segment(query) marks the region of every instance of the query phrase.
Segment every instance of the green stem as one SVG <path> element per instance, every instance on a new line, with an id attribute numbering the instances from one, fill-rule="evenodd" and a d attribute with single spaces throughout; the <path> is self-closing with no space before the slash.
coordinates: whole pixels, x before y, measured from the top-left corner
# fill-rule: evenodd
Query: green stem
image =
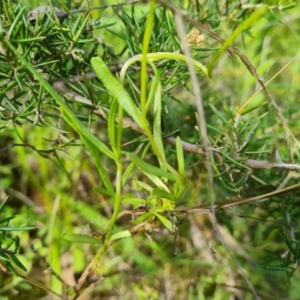
<path id="1" fill-rule="evenodd" d="M 148 53 L 147 52 L 146 57 L 148 61 L 154 61 L 166 59 L 169 60 L 175 60 L 192 63 L 192 64 L 204 73 L 204 75 L 208 76 L 208 71 L 206 67 L 202 64 L 199 62 L 195 60 L 178 53 L 168 52 L 158 52 L 156 53 Z M 125 74 L 130 66 L 131 65 L 136 62 L 142 60 L 142 55 L 139 54 L 127 60 L 124 64 L 120 73 L 120 78 L 125 78 Z"/>
<path id="2" fill-rule="evenodd" d="M 100 248 L 100 249 L 94 258 L 92 263 L 94 271 L 95 270 L 97 270 L 97 265 L 99 262 L 102 256 L 105 252 L 107 250 L 108 246 L 118 215 L 120 211 L 122 200 L 122 177 L 123 165 L 121 160 L 121 156 L 119 156 L 117 162 L 116 160 L 117 167 L 116 186 L 116 190 L 114 204 L 114 211 L 109 223 L 108 229 L 106 235 L 105 240 L 103 244 Z M 121 154 L 121 150 L 122 149 L 118 148 L 118 153 Z M 118 141 L 116 145 L 121 145 Z"/>
<path id="3" fill-rule="evenodd" d="M 154 12 L 156 4 L 155 0 L 154 1 L 150 1 L 150 10 L 148 14 L 148 17 L 144 35 L 143 39 L 142 50 L 141 71 L 141 91 L 140 104 L 142 116 L 146 118 L 147 111 L 146 113 L 147 88 L 147 56 L 151 34 L 154 18 Z"/>

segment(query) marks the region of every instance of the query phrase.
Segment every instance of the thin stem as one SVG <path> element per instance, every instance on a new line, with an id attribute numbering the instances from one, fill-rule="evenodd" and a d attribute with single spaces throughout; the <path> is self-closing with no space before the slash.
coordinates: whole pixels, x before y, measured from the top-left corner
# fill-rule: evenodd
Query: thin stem
<path id="1" fill-rule="evenodd" d="M 141 72 L 141 93 L 140 102 L 141 110 L 143 118 L 146 118 L 147 110 L 146 112 L 147 92 L 147 56 L 149 45 L 153 23 L 154 17 L 154 13 L 156 2 L 157 1 L 150 1 L 150 10 L 148 14 L 148 17 L 142 45 L 142 51 Z"/>

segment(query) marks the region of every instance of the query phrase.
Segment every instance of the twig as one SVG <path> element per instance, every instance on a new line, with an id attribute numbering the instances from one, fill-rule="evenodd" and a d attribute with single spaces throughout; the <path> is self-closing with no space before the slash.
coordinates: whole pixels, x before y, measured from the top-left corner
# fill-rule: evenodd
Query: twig
<path id="1" fill-rule="evenodd" d="M 248 70 L 256 79 L 259 84 L 262 88 L 270 103 L 273 107 L 281 121 L 285 130 L 287 137 L 292 137 L 299 147 L 299 143 L 289 128 L 287 122 L 282 114 L 280 109 L 272 96 L 263 81 L 258 74 L 256 70 L 247 57 L 237 48 L 233 46 L 228 46 L 226 49 L 227 53 L 233 58 L 237 55 L 241 60 Z M 204 32 L 214 39 L 222 44 L 226 41 L 216 33 L 209 29 L 207 25 L 200 24 L 200 23 L 194 20 L 189 16 L 168 2 L 161 0 L 157 0 L 158 3 L 167 8 L 174 14 L 180 15 L 182 18 L 195 27 L 203 32 Z"/>
<path id="2" fill-rule="evenodd" d="M 215 210 L 219 209 L 232 206 L 253 202 L 271 197 L 272 196 L 276 196 L 285 193 L 291 192 L 291 191 L 300 189 L 300 183 L 299 183 L 297 184 L 296 184 L 280 190 L 276 190 L 272 192 L 257 196 L 245 199 L 233 200 L 221 202 L 221 203 L 214 206 Z M 197 212 L 203 213 L 204 211 L 208 212 L 210 208 L 210 205 L 199 205 L 201 206 L 197 206 L 188 208 L 183 208 L 175 209 L 174 211 L 178 213 L 199 213 Z"/>

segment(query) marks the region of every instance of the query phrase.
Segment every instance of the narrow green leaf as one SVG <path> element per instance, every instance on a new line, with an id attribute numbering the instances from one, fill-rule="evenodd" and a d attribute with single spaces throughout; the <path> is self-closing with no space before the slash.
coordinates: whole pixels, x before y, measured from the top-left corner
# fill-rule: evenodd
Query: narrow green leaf
<path id="1" fill-rule="evenodd" d="M 273 270 L 283 271 L 287 271 L 289 272 L 294 270 L 294 268 L 287 266 L 283 265 L 281 266 L 269 266 L 265 267 L 266 269 Z"/>
<path id="2" fill-rule="evenodd" d="M 133 162 L 131 162 L 123 174 L 122 179 L 122 188 L 125 185 L 130 175 L 131 175 L 135 165 Z"/>
<path id="3" fill-rule="evenodd" d="M 166 159 L 165 155 L 165 151 L 162 139 L 162 134 L 161 113 L 161 108 L 162 110 L 161 103 L 161 97 L 162 89 L 160 81 L 159 82 L 156 91 L 154 99 L 154 104 L 153 111 L 154 115 L 153 130 L 153 135 L 156 146 L 162 157 L 163 161 L 159 161 L 160 164 L 162 168 L 163 164 Z M 158 73 L 156 76 L 159 77 L 157 80 L 161 79 L 160 78 L 159 75 Z"/>
<path id="4" fill-rule="evenodd" d="M 47 37 L 41 36 L 37 37 L 35 37 L 23 39 L 11 39 L 11 42 L 14 43 L 28 43 L 36 41 L 41 41 L 45 39 Z"/>
<path id="5" fill-rule="evenodd" d="M 136 225 L 141 223 L 145 221 L 152 216 L 153 216 L 153 212 L 148 212 L 146 213 L 145 213 L 141 215 L 137 218 L 132 221 L 131 222 L 131 223 Z"/>
<path id="6" fill-rule="evenodd" d="M 22 271 L 27 272 L 27 269 L 25 267 L 19 260 L 16 256 L 17 255 L 11 254 L 9 256 L 11 260 L 12 261 L 13 261 L 15 265 L 19 267 Z"/>
<path id="7" fill-rule="evenodd" d="M 115 193 L 113 185 L 107 172 L 102 164 L 99 154 L 96 150 L 96 147 L 87 139 L 83 136 L 82 135 L 82 139 L 86 147 L 94 161 L 97 168 L 99 174 L 101 178 L 103 183 L 107 190 L 111 195 L 115 195 Z"/>
<path id="8" fill-rule="evenodd" d="M 148 80 L 147 81 L 148 73 L 147 66 L 148 62 L 147 55 L 149 51 L 149 44 L 152 33 L 152 29 L 154 22 L 154 12 L 155 14 L 156 5 L 155 1 L 150 1 L 149 4 L 149 10 L 147 13 L 146 23 L 143 34 L 142 49 L 141 67 L 140 78 L 140 103 L 141 111 L 143 116 L 147 116 L 146 115 L 147 90 Z"/>
<path id="9" fill-rule="evenodd" d="M 20 245 L 20 240 L 19 236 L 15 236 L 14 239 L 15 239 L 15 243 L 14 248 L 15 246 L 15 251 L 16 253 L 19 249 Z"/>
<path id="10" fill-rule="evenodd" d="M 64 239 L 70 242 L 74 243 L 78 243 L 95 244 L 100 244 L 103 242 L 97 238 L 92 237 L 87 235 L 71 233 L 69 232 L 65 232 L 61 234 L 63 238 Z"/>
<path id="11" fill-rule="evenodd" d="M 0 204 L 0 213 L 1 213 L 4 206 L 8 200 L 8 195 Z"/>
<path id="12" fill-rule="evenodd" d="M 76 32 L 76 36 L 72 38 L 74 39 L 73 40 L 74 44 L 77 43 L 78 40 L 83 31 L 86 30 L 86 25 L 89 20 L 90 14 L 90 12 L 88 11 L 84 18 L 83 22 L 80 21 L 80 18 L 78 18 L 78 23 L 82 22 L 81 23 L 81 25 L 78 30 L 77 28 L 76 31 L 72 31 L 75 32 Z"/>
<path id="13" fill-rule="evenodd" d="M 14 216 L 10 216 L 3 219 L 0 219 L 0 224 L 5 223 L 15 218 L 17 216 L 12 215 Z"/>
<path id="14" fill-rule="evenodd" d="M 149 109 L 152 105 L 153 106 L 154 99 L 157 91 L 158 85 L 160 85 L 160 74 L 156 67 L 153 63 L 149 62 L 151 63 L 149 63 L 152 68 L 154 72 L 154 76 L 149 93 L 146 105 L 146 109 L 147 113 Z"/>
<path id="15" fill-rule="evenodd" d="M 5 263 L 10 261 L 9 256 L 8 258 L 7 254 L 3 253 L 2 254 L 0 250 L 0 260 L 4 261 Z"/>
<path id="16" fill-rule="evenodd" d="M 114 193 L 111 193 L 107 190 L 103 188 L 99 187 L 95 187 L 93 190 L 98 193 L 102 195 L 113 197 L 115 196 Z"/>
<path id="17" fill-rule="evenodd" d="M 153 189 L 154 188 L 149 185 L 141 181 L 137 180 L 134 181 L 140 186 L 147 191 L 151 192 Z"/>
<path id="18" fill-rule="evenodd" d="M 133 198 L 126 198 L 122 199 L 122 203 L 127 204 L 138 205 L 147 204 L 147 200 L 141 198 L 137 198 L 131 197 Z"/>
<path id="19" fill-rule="evenodd" d="M 229 45 L 231 45 L 238 35 L 239 35 L 244 31 L 249 28 L 249 26 L 255 22 L 266 12 L 268 8 L 267 6 L 263 6 L 263 7 L 256 9 L 252 15 L 247 19 L 242 22 L 229 37 L 218 50 L 212 58 L 208 66 L 208 76 L 212 78 L 212 71 L 215 64 L 217 62 L 219 58 Z"/>
<path id="20" fill-rule="evenodd" d="M 11 273 L 17 277 L 18 275 L 17 271 L 15 269 L 10 262 L 6 262 L 5 264 L 7 268 Z"/>
<path id="21" fill-rule="evenodd" d="M 250 112 L 254 111 L 256 109 L 263 106 L 269 102 L 265 101 L 264 101 L 260 99 L 256 101 L 256 100 L 251 101 L 248 105 L 246 105 L 240 113 L 241 115 L 245 115 Z"/>
<path id="22" fill-rule="evenodd" d="M 151 212 L 162 222 L 162 223 L 169 231 L 173 233 L 173 227 L 171 221 L 160 214 L 154 211 Z"/>
<path id="23" fill-rule="evenodd" d="M 155 175 L 152 175 L 148 173 L 144 172 L 144 173 L 157 187 L 166 191 L 170 191 L 169 190 L 166 184 L 162 179 L 162 178 L 159 177 Z M 152 192 L 152 189 L 151 190 Z"/>
<path id="24" fill-rule="evenodd" d="M 149 174 L 158 176 L 166 178 L 173 181 L 176 181 L 176 179 L 174 175 L 164 170 L 149 164 L 144 161 L 136 155 L 129 153 L 128 155 L 131 161 L 133 161 L 140 170 Z"/>
<path id="25" fill-rule="evenodd" d="M 219 112 L 221 111 L 217 109 L 213 104 L 209 103 L 209 105 L 220 120 L 230 128 L 232 128 L 232 124 Z"/>
<path id="26" fill-rule="evenodd" d="M 179 174 L 183 177 L 185 176 L 185 169 L 184 154 L 182 145 L 181 140 L 179 136 L 177 136 L 176 139 L 176 151 L 178 166 L 178 170 Z"/>
<path id="27" fill-rule="evenodd" d="M 15 26 L 17 26 L 18 23 L 22 17 L 23 12 L 26 8 L 25 6 L 21 8 L 17 15 L 17 16 L 14 17 L 13 23 L 9 26 L 9 30 L 7 34 L 8 34 L 9 38 L 11 36 L 14 30 Z"/>
<path id="28" fill-rule="evenodd" d="M 248 167 L 240 163 L 229 156 L 224 152 L 222 151 L 220 151 L 221 154 L 230 161 L 243 169 L 249 169 Z"/>
<path id="29" fill-rule="evenodd" d="M 34 230 L 37 228 L 33 226 L 29 226 L 27 227 L 0 227 L 0 231 L 21 231 Z"/>
<path id="30" fill-rule="evenodd" d="M 163 198 L 168 199 L 172 201 L 175 201 L 174 195 L 173 195 L 170 193 L 166 191 L 159 188 L 154 188 L 151 193 L 151 195 L 147 198 L 150 199 L 154 197 L 157 198 Z"/>
<path id="31" fill-rule="evenodd" d="M 110 144 L 114 153 L 117 149 L 116 148 L 116 120 L 118 104 L 117 99 L 113 99 L 113 100 L 110 105 L 110 111 L 108 119 L 108 133 Z"/>
<path id="32" fill-rule="evenodd" d="M 100 57 L 93 57 L 91 60 L 91 64 L 97 76 L 102 82 L 105 87 L 113 97 L 117 98 L 119 103 L 123 108 L 135 121 L 142 129 L 143 127 L 141 121 L 142 117 L 140 112 L 133 101 L 130 96 L 121 84 L 111 73 L 109 69 L 104 62 Z"/>
<path id="33" fill-rule="evenodd" d="M 125 230 L 123 231 L 122 231 L 112 235 L 109 241 L 120 239 L 128 237 L 131 237 L 131 234 L 129 230 Z"/>

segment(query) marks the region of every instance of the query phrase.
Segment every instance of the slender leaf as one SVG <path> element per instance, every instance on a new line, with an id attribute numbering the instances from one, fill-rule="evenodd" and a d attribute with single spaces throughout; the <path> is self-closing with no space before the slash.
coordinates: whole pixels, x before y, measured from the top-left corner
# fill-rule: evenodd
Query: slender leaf
<path id="1" fill-rule="evenodd" d="M 153 130 L 153 135 L 156 146 L 161 155 L 163 159 L 163 161 L 159 161 L 162 168 L 163 168 L 163 162 L 167 160 L 166 159 L 164 147 L 162 139 L 162 126 L 161 119 L 162 121 L 161 113 L 161 109 L 162 109 L 161 105 L 161 101 L 162 101 L 161 97 L 162 89 L 160 81 L 159 83 L 155 94 L 154 101 L 154 107 L 153 111 L 154 115 Z M 156 74 L 157 77 L 159 77 L 156 81 L 160 79 L 159 74 Z"/>
<path id="2" fill-rule="evenodd" d="M 4 199 L 0 204 L 0 213 L 1 213 L 4 206 L 8 200 L 9 197 L 8 196 L 4 198 Z"/>
<path id="3" fill-rule="evenodd" d="M 95 244 L 100 244 L 103 242 L 97 238 L 92 237 L 87 235 L 71 233 L 69 232 L 64 232 L 62 235 L 63 239 L 64 239 L 70 242 L 74 243 L 78 243 Z"/>
<path id="4" fill-rule="evenodd" d="M 110 239 L 110 241 L 111 241 L 124 238 L 129 237 L 131 237 L 131 234 L 129 230 L 125 230 L 123 231 L 122 231 L 112 235 Z"/>
<path id="5" fill-rule="evenodd" d="M 14 264 L 22 270 L 22 271 L 27 272 L 27 269 L 25 267 L 19 260 L 16 256 L 15 254 L 10 254 L 9 257 Z"/>
<path id="6" fill-rule="evenodd" d="M 142 129 L 143 127 L 141 120 L 142 118 L 140 113 L 135 104 L 127 92 L 121 84 L 111 73 L 109 69 L 100 57 L 93 57 L 91 60 L 91 64 L 94 70 L 98 77 L 102 82 L 105 87 L 113 97 L 115 97 L 123 108 L 135 121 Z"/>
<path id="7" fill-rule="evenodd" d="M 173 233 L 173 229 L 174 231 L 172 224 L 170 220 L 158 213 L 154 211 L 151 212 L 162 222 L 162 223 L 169 231 Z"/>
<path id="8" fill-rule="evenodd" d="M 178 169 L 179 174 L 183 177 L 185 176 L 185 169 L 184 156 L 183 149 L 180 137 L 178 135 L 176 138 L 176 153 L 177 157 Z"/>
<path id="9" fill-rule="evenodd" d="M 37 228 L 33 226 L 28 226 L 26 227 L 0 227 L 0 231 L 21 231 L 34 230 Z"/>
<path id="10" fill-rule="evenodd" d="M 149 174 L 158 176 L 166 178 L 173 181 L 176 181 L 176 179 L 174 175 L 164 170 L 154 166 L 147 163 L 141 159 L 136 155 L 129 153 L 128 155 L 130 159 L 131 160 L 135 163 L 138 168 L 142 171 Z"/>
<path id="11" fill-rule="evenodd" d="M 147 204 L 147 200 L 140 198 L 136 198 L 132 197 L 134 198 L 126 198 L 122 199 L 122 203 L 127 204 L 138 205 Z"/>

